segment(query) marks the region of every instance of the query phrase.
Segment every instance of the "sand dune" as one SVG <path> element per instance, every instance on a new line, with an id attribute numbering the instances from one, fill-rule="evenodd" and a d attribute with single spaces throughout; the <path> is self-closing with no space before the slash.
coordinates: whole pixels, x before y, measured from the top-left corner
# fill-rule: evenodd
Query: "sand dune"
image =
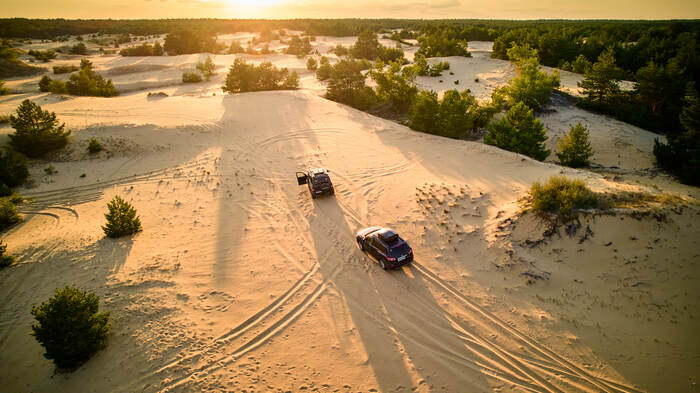
<path id="1" fill-rule="evenodd" d="M 142 89 L 112 98 L 73 97 L 64 99 L 42 94 L 1 97 L 0 112 L 10 112 L 24 97 L 31 97 L 75 130 L 71 144 L 49 160 L 59 173 L 44 175 L 45 160 L 31 163 L 32 187 L 20 191 L 36 200 L 21 207 L 25 220 L 2 236 L 19 263 L 0 272 L 0 350 L 5 367 L 0 380 L 8 391 L 182 392 L 187 391 L 293 391 L 646 392 L 685 391 L 695 379 L 698 362 L 697 282 L 698 191 L 644 170 L 653 166 L 650 148 L 654 134 L 561 104 L 542 118 L 551 131 L 551 143 L 579 118 L 590 127 L 598 165 L 619 167 L 600 174 L 543 163 L 476 142 L 458 141 L 420 133 L 319 97 L 323 87 L 302 70 L 302 91 L 222 95 L 218 87 L 233 56 L 216 55 L 219 75 L 209 83 L 157 87 L 170 96 L 150 99 Z M 48 298 L 55 287 L 71 284 L 97 293 L 111 314 L 112 328 L 106 348 L 72 374 L 56 375 L 30 332 L 30 307 Z M 522 210 L 522 199 L 531 183 L 559 173 L 585 180 L 594 190 L 643 190 L 656 193 L 659 184 L 686 200 L 683 207 L 620 210 L 613 215 L 581 217 L 580 225 L 545 239 L 543 226 Z M 369 225 L 392 226 L 415 248 L 416 262 L 399 270 L 386 273 L 356 248 L 353 233 Z M 159 58 L 95 58 L 96 70 L 107 73 L 131 67 L 142 71 L 113 74 L 117 86 L 170 80 L 206 54 Z M 106 240 L 101 230 L 106 203 L 116 194 L 132 202 L 140 214 L 145 230 L 131 239 Z M 476 56 L 452 61 L 456 78 L 485 80 L 481 96 L 508 77 L 506 69 L 493 60 Z M 336 187 L 336 197 L 312 200 L 293 174 L 310 166 L 328 167 Z M 301 71 L 304 62 L 292 56 L 249 57 L 254 61 L 266 59 Z M 107 150 L 90 157 L 83 150 L 90 136 L 103 141 Z"/>

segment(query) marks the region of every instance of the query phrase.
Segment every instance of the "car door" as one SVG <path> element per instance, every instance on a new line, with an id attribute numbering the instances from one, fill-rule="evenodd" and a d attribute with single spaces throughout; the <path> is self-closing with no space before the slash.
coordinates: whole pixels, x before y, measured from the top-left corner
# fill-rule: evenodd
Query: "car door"
<path id="1" fill-rule="evenodd" d="M 368 251 L 369 252 L 371 256 L 378 260 L 381 256 L 379 248 L 379 243 L 377 239 L 373 236 L 369 238 L 369 246 L 370 244 Z"/>

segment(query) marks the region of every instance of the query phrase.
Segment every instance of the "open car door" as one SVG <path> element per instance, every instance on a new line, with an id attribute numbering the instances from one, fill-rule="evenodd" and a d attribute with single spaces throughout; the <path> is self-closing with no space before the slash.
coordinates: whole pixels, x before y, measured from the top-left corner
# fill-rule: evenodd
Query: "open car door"
<path id="1" fill-rule="evenodd" d="M 302 185 L 307 184 L 308 178 L 308 176 L 304 173 L 300 172 L 296 172 L 296 176 L 298 183 L 298 185 Z"/>

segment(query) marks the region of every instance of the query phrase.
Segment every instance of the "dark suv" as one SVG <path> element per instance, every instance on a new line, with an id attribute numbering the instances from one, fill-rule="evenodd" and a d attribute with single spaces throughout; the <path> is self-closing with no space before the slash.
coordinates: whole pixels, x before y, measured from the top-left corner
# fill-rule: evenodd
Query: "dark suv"
<path id="1" fill-rule="evenodd" d="M 408 264 L 413 260 L 413 252 L 411 248 L 396 232 L 391 229 L 376 226 L 376 227 L 365 228 L 357 233 L 356 240 L 361 250 L 365 251 L 378 262 L 383 269 L 391 269 Z"/>
<path id="2" fill-rule="evenodd" d="M 334 195 L 334 189 L 327 170 L 322 168 L 318 168 L 316 169 L 310 169 L 308 173 L 298 172 L 296 174 L 297 180 L 299 185 L 307 184 L 312 197 L 313 198 L 326 194 Z"/>

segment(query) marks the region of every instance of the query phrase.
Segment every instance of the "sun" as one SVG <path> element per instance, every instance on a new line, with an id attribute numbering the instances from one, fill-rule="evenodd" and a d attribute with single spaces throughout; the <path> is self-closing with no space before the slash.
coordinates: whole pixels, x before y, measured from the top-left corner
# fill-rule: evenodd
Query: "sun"
<path id="1" fill-rule="evenodd" d="M 277 5 L 281 4 L 284 0 L 226 0 L 229 4 L 237 6 L 252 7 L 261 7 L 266 6 Z"/>

